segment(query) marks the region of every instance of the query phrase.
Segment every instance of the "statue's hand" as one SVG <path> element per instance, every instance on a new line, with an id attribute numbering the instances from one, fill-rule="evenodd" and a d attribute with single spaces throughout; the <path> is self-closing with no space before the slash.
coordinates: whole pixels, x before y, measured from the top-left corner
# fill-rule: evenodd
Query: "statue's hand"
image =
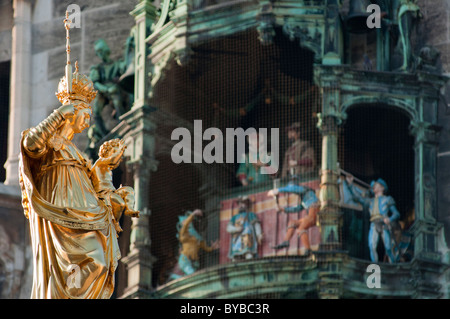
<path id="1" fill-rule="evenodd" d="M 258 235 L 257 236 L 257 240 L 258 244 L 262 244 L 262 243 L 264 239 L 264 235 L 262 234 Z"/>
<path id="2" fill-rule="evenodd" d="M 127 145 L 126 145 L 124 140 L 122 138 L 119 142 L 119 146 L 121 150 L 121 152 L 123 152 L 127 149 Z"/>
<path id="3" fill-rule="evenodd" d="M 217 241 L 211 242 L 211 247 L 214 251 L 215 250 L 220 248 L 220 244 L 219 240 L 215 240 Z"/>
<path id="4" fill-rule="evenodd" d="M 109 87 L 107 91 L 108 93 L 112 94 L 117 92 L 118 90 L 117 86 L 114 85 L 114 86 Z"/>
<path id="5" fill-rule="evenodd" d="M 276 197 L 274 196 L 278 195 L 279 191 L 278 193 L 278 189 L 273 189 L 269 191 L 268 191 L 267 195 L 272 197 Z"/>
<path id="6" fill-rule="evenodd" d="M 66 105 L 62 105 L 62 106 L 58 108 L 58 110 L 65 119 L 70 119 L 74 116 L 75 110 L 74 105 L 72 104 L 68 104 Z"/>
<path id="7" fill-rule="evenodd" d="M 354 180 L 354 176 L 352 175 L 347 175 L 346 178 L 347 183 L 350 185 L 352 185 Z"/>
<path id="8" fill-rule="evenodd" d="M 198 209 L 195 209 L 192 214 L 195 216 L 202 216 L 203 214 L 202 210 Z"/>

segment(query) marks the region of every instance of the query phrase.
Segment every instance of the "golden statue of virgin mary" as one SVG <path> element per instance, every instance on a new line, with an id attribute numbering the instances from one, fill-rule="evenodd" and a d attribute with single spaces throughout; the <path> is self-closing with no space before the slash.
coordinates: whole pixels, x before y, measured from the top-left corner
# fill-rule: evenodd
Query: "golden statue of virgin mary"
<path id="1" fill-rule="evenodd" d="M 117 238 L 118 220 L 123 208 L 113 204 L 106 198 L 99 196 L 92 184 L 93 173 L 91 164 L 71 141 L 76 133 L 80 133 L 88 127 L 92 111 L 90 105 L 96 94 L 92 83 L 88 77 L 78 73 L 78 66 L 73 74 L 70 62 L 69 21 L 66 14 L 65 24 L 67 35 L 67 63 L 65 75 L 59 83 L 57 96 L 62 105 L 35 127 L 26 130 L 22 133 L 20 163 L 20 182 L 22 190 L 22 202 L 26 216 L 29 220 L 32 244 L 34 268 L 32 294 L 31 298 L 78 298 L 83 299 L 110 298 L 114 289 L 114 274 L 120 255 Z"/>

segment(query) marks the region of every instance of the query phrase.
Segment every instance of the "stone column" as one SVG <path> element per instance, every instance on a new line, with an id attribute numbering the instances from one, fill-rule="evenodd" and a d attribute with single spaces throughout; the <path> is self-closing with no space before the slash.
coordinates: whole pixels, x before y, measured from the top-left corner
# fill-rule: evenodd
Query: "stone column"
<path id="1" fill-rule="evenodd" d="M 134 177 L 135 181 L 134 186 L 136 197 L 136 209 L 140 211 L 140 218 L 133 218 L 132 222 L 130 238 L 130 251 L 127 256 L 121 260 L 127 267 L 127 287 L 124 292 L 124 295 L 120 298 L 150 298 L 152 290 L 152 266 L 156 259 L 151 254 L 151 241 L 149 229 L 149 223 L 150 211 L 148 208 L 149 204 L 147 200 L 149 191 L 148 187 L 151 168 L 142 162 L 133 165 Z"/>
<path id="2" fill-rule="evenodd" d="M 376 71 L 389 71 L 390 69 L 391 51 L 390 46 L 391 40 L 390 29 L 384 19 L 382 19 L 381 24 L 381 28 L 376 28 L 377 40 L 377 55 L 376 53 L 377 66 Z M 380 6 L 381 12 L 387 12 L 387 18 L 392 20 L 392 18 L 395 14 L 391 8 L 389 4 L 384 1 L 377 1 Z"/>
<path id="3" fill-rule="evenodd" d="M 156 125 L 149 116 L 154 109 L 148 105 L 148 96 L 150 85 L 148 70 L 149 66 L 147 59 L 147 45 L 146 40 L 152 24 L 156 18 L 156 9 L 150 1 L 141 1 L 131 13 L 135 18 L 136 22 L 135 43 L 135 71 L 134 102 L 131 110 L 121 117 L 125 132 L 122 134 L 128 147 L 126 155 L 131 158 L 127 163 L 134 173 L 134 186 L 136 202 L 136 209 L 140 211 L 140 218 L 133 220 L 130 237 L 130 253 L 121 260 L 127 265 L 128 282 L 124 294 L 121 298 L 150 298 L 152 290 L 152 266 L 155 260 L 151 253 L 151 239 L 149 230 L 150 204 L 148 199 L 151 172 L 156 170 L 157 163 L 154 158 Z"/>
<path id="4" fill-rule="evenodd" d="M 148 53 L 146 40 L 150 32 L 151 27 L 156 18 L 156 7 L 149 0 L 145 0 L 139 2 L 131 13 L 135 18 L 136 23 L 135 28 L 135 70 L 134 93 L 134 101 L 133 108 L 138 108 L 147 104 L 148 96 L 150 92 L 150 80 L 149 75 L 150 67 L 147 58 Z"/>
<path id="5" fill-rule="evenodd" d="M 318 224 L 320 225 L 321 241 L 319 246 L 319 250 L 316 254 L 319 271 L 318 294 L 321 299 L 333 299 L 340 298 L 343 292 L 342 269 L 343 256 L 342 247 L 342 236 L 343 214 L 339 208 L 339 195 L 337 157 L 337 143 L 338 127 L 340 120 L 334 116 L 326 115 L 321 117 L 318 126 L 322 134 L 322 159 L 320 193 L 320 200 L 321 206 L 318 216 Z"/>
<path id="6" fill-rule="evenodd" d="M 415 220 L 413 225 L 410 229 L 413 235 L 414 255 L 412 262 L 411 281 L 415 289 L 413 298 L 439 298 L 443 296 L 442 283 L 447 281 L 443 277 L 448 266 L 443 259 L 441 249 L 447 247 L 437 247 L 446 243 L 438 243 L 443 231 L 443 224 L 438 221 L 437 192 L 437 158 L 439 135 L 439 128 L 435 125 L 437 116 L 437 101 L 434 96 L 427 94 L 427 90 L 423 89 L 417 102 L 418 116 L 411 121 L 410 132 L 414 137 L 415 167 Z"/>
<path id="7" fill-rule="evenodd" d="M 320 194 L 320 199 L 321 207 L 318 216 L 321 232 L 321 236 L 320 251 L 333 251 L 342 249 L 342 238 L 341 234 L 342 220 L 342 213 L 339 207 L 339 201 L 340 201 L 338 180 L 339 176 L 337 155 L 338 149 L 337 141 L 338 139 L 338 129 L 342 119 L 334 115 L 321 113 L 319 117 L 318 127 L 322 135 L 322 159 L 320 177 L 321 175 Z M 339 93 L 334 92 L 334 96 Z"/>
<path id="8" fill-rule="evenodd" d="M 176 37 L 175 47 L 174 51 L 176 60 L 178 65 L 182 66 L 187 65 L 191 58 L 193 53 L 188 43 L 188 32 L 190 20 L 189 15 L 189 11 L 191 11 L 191 1 L 185 0 L 178 0 L 176 4 L 175 8 L 169 13 L 171 21 L 176 25 L 176 30 L 175 39 Z"/>
<path id="9" fill-rule="evenodd" d="M 322 111 L 318 115 L 319 120 L 317 126 L 322 134 L 322 159 L 320 176 L 321 178 L 319 199 L 321 206 L 318 215 L 318 223 L 320 228 L 321 242 L 319 246 L 319 250 L 315 254 L 319 271 L 318 290 L 319 297 L 323 299 L 331 299 L 340 298 L 343 293 L 342 265 L 346 254 L 342 250 L 342 236 L 343 214 L 339 206 L 340 201 L 338 180 L 339 176 L 338 163 L 338 141 L 339 127 L 345 118 L 345 114 L 341 114 L 339 110 L 340 100 L 340 88 L 335 85 L 342 73 L 336 72 L 335 67 L 328 67 L 320 66 L 315 69 L 316 75 L 316 82 L 321 87 Z"/>
<path id="10" fill-rule="evenodd" d="M 437 132 L 431 124 L 424 122 L 411 122 L 411 133 L 415 138 L 415 146 L 414 144 L 415 158 L 415 221 L 412 227 L 412 231 L 414 235 L 414 254 L 416 258 L 423 258 L 440 262 L 441 256 L 437 249 L 437 239 L 439 230 L 442 226 L 437 220 L 437 188 L 436 175 L 437 153 Z"/>
<path id="11" fill-rule="evenodd" d="M 13 0 L 14 18 L 14 25 L 12 31 L 12 52 L 11 67 L 10 104 L 8 139 L 7 160 L 4 166 L 6 170 L 6 177 L 5 184 L 12 185 L 19 185 L 18 170 L 18 157 L 20 150 L 20 146 L 21 132 L 29 127 L 29 118 L 31 103 L 31 31 L 32 25 L 31 21 L 32 9 L 32 1 L 28 0 Z"/>
<path id="12" fill-rule="evenodd" d="M 418 115 L 411 120 L 410 132 L 415 138 L 414 148 L 415 156 L 415 221 L 412 228 L 414 236 L 414 254 L 416 258 L 432 260 L 436 262 L 440 262 L 442 257 L 438 249 L 438 242 L 439 232 L 442 228 L 442 224 L 438 222 L 437 191 L 437 159 L 439 135 L 439 129 L 436 124 L 437 118 L 437 108 L 438 102 L 432 92 L 428 91 L 424 78 L 419 84 L 422 88 L 417 104 Z"/>
<path id="13" fill-rule="evenodd" d="M 145 106 L 137 108 L 133 108 L 122 117 L 123 121 L 127 123 L 128 132 L 123 135 L 128 147 L 126 155 L 131 157 L 127 164 L 133 172 L 135 196 L 136 200 L 135 209 L 140 211 L 140 218 L 133 218 L 130 237 L 130 250 L 128 255 L 121 260 L 127 266 L 128 280 L 127 287 L 122 298 L 150 298 L 152 289 L 152 266 L 155 260 L 151 253 L 151 243 L 149 219 L 150 215 L 149 189 L 151 172 L 156 170 L 157 163 L 154 157 L 155 130 L 156 126 L 148 117 L 152 110 Z"/>

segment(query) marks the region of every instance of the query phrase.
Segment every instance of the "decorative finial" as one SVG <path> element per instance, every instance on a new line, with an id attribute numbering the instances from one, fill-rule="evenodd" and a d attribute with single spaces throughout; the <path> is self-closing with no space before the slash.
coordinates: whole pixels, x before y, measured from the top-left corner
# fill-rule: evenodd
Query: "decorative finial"
<path id="1" fill-rule="evenodd" d="M 69 14 L 66 10 L 66 16 L 64 20 L 64 24 L 66 31 L 66 40 L 67 63 L 65 67 L 65 76 L 61 78 L 56 95 L 59 101 L 63 104 L 73 103 L 73 101 L 82 101 L 82 104 L 76 104 L 80 107 L 90 107 L 90 103 L 95 99 L 97 92 L 94 87 L 93 82 L 85 75 L 79 73 L 78 61 L 75 62 L 75 71 L 73 74 L 70 56 L 70 38 L 69 34 L 70 28 L 72 22 L 69 18 Z"/>
<path id="2" fill-rule="evenodd" d="M 79 70 L 78 61 L 76 61 L 75 64 L 75 71 L 74 75 L 75 73 L 75 78 L 76 82 L 78 82 L 78 78 Z"/>
<path id="3" fill-rule="evenodd" d="M 67 59 L 67 63 L 65 69 L 65 73 L 67 81 L 67 91 L 69 94 L 72 90 L 72 68 L 70 58 L 70 50 L 71 52 L 70 45 L 70 33 L 69 35 L 71 19 L 70 21 L 69 16 L 69 14 L 67 10 L 66 12 L 66 16 L 64 20 L 63 21 L 65 26 L 66 32 L 66 45 Z"/>

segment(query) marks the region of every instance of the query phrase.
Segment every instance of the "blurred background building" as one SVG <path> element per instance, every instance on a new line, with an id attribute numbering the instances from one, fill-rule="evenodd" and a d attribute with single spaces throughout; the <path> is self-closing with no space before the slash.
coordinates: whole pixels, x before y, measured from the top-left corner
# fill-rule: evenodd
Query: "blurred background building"
<path id="1" fill-rule="evenodd" d="M 121 93 L 97 99 L 98 112 L 91 129 L 75 138 L 76 145 L 94 160 L 101 141 L 119 136 L 128 144 L 126 159 L 114 173 L 114 183 L 134 186 L 141 217 L 133 222 L 126 216 L 121 221 L 123 230 L 119 239 L 123 257 L 116 274 L 116 298 L 449 298 L 450 185 L 450 85 L 450 2 L 443 0 L 309 0 L 293 1 L 243 0 L 230 1 L 212 0 L 120 1 L 0 0 L 0 162 L 6 163 L 0 171 L 0 283 L 0 298 L 30 298 L 32 263 L 27 220 L 23 216 L 18 177 L 19 133 L 43 120 L 59 104 L 54 94 L 64 71 L 65 47 L 63 20 L 67 9 L 81 24 L 71 30 L 72 58 L 79 61 L 81 73 L 90 74 L 92 70 L 121 65 L 118 72 L 99 81 L 115 83 Z M 389 263 L 380 245 L 381 288 L 369 288 L 367 267 L 371 264 L 367 242 L 369 223 L 366 209 L 349 200 L 344 181 L 347 173 L 354 175 L 361 190 L 373 180 L 383 177 L 401 215 L 394 235 L 410 244 L 398 263 Z M 245 171 L 237 160 L 244 154 L 235 154 L 234 162 L 205 163 L 202 152 L 212 139 L 202 135 L 209 128 L 218 128 L 225 138 L 226 128 L 268 129 L 268 149 L 274 154 L 279 146 L 279 174 L 260 181 L 255 178 L 243 186 L 238 175 Z M 302 241 L 295 236 L 287 249 L 272 248 L 281 243 L 289 221 L 305 216 L 306 210 L 293 214 L 282 213 L 278 207 L 295 206 L 300 200 L 294 195 L 269 196 L 270 189 L 287 185 L 289 177 L 282 174 L 285 154 L 291 144 L 286 129 L 295 123 L 299 126 L 299 138 L 309 144 L 314 159 L 307 170 L 299 172 L 299 184 L 313 189 L 321 202 L 316 225 L 308 229 L 312 253 L 308 254 Z M 239 212 L 238 201 L 244 196 L 250 198 L 250 209 L 259 221 L 263 238 L 252 259 L 232 260 L 229 255 L 231 236 L 226 227 Z M 219 250 L 200 251 L 197 270 L 187 276 L 178 269 L 180 220 L 199 207 L 204 216 L 195 218 L 192 225 L 208 245 L 219 239 Z M 178 140 L 171 135 L 176 128 L 186 128 L 191 137 L 191 163 L 175 163 L 172 155 Z M 380 27 L 369 28 L 367 7 L 372 3 L 380 6 Z M 279 128 L 278 145 L 271 145 L 271 128 Z M 98 50 L 109 46 L 110 56 Z M 201 119 L 201 130 L 193 124 Z"/>

